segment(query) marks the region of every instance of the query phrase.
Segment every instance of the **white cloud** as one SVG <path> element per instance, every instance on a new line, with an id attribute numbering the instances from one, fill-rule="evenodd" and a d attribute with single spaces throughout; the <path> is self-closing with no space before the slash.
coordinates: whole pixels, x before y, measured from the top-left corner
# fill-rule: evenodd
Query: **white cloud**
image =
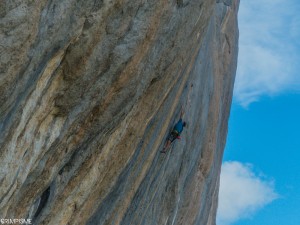
<path id="1" fill-rule="evenodd" d="M 276 95 L 285 91 L 296 90 L 300 90 L 300 76 L 298 76 L 300 69 L 299 60 L 300 62 L 300 44 L 299 40 L 300 34 L 299 30 L 300 20 L 299 12 L 300 8 L 300 2 L 297 0 L 270 0 L 260 1 L 256 0 L 246 1 L 242 0 L 240 5 L 239 16 L 240 42 L 239 40 L 239 56 L 237 74 L 234 93 L 234 100 L 246 107 L 252 102 L 258 101 L 260 97 L 265 95 L 270 96 Z"/>
<path id="2" fill-rule="evenodd" d="M 221 176 L 220 180 L 219 203 L 217 217 L 217 225 L 227 225 L 232 224 L 240 219 L 248 217 L 252 215 L 258 210 L 270 203 L 278 197 L 274 189 L 273 182 L 267 180 L 261 176 L 257 175 L 253 172 L 253 167 L 249 164 L 243 164 L 239 162 L 233 161 L 235 162 L 224 162 L 222 166 Z"/>

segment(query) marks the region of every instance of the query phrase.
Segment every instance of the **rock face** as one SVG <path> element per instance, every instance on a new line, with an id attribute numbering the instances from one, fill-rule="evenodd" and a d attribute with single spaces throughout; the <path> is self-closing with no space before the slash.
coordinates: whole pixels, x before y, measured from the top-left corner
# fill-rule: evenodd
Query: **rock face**
<path id="1" fill-rule="evenodd" d="M 238 0 L 72 0 L 5 0 L 0 2 L 0 158 L 1 165 L 0 181 L 0 218 L 31 218 L 35 224 L 155 224 L 215 224 L 220 167 L 227 133 L 227 126 L 236 68 L 238 35 L 237 20 Z M 188 123 L 182 134 L 182 140 L 174 143 L 167 154 L 160 153 L 170 130 L 178 120 L 181 106 L 185 109 L 184 119 Z"/>

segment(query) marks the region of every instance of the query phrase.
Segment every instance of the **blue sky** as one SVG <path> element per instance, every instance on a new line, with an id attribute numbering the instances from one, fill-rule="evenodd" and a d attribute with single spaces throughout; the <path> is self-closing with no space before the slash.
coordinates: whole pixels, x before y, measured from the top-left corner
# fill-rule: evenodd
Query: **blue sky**
<path id="1" fill-rule="evenodd" d="M 222 168 L 217 221 L 217 225 L 300 225 L 300 130 L 300 39 L 300 1 L 296 0 L 241 0 L 239 14 L 239 27 L 240 33 L 238 66 L 233 101 L 230 118 L 228 136 Z"/>

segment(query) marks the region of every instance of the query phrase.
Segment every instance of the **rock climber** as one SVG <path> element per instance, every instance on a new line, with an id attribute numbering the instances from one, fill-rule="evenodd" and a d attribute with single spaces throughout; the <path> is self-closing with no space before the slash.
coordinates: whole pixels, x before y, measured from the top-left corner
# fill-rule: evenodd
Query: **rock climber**
<path id="1" fill-rule="evenodd" d="M 175 125 L 173 129 L 169 135 L 164 147 L 161 153 L 166 153 L 167 148 L 168 149 L 172 142 L 176 140 L 176 139 L 180 139 L 180 135 L 183 130 L 183 129 L 186 125 L 186 121 L 185 123 L 182 118 L 184 113 L 183 108 L 181 110 L 180 118 L 178 122 Z"/>

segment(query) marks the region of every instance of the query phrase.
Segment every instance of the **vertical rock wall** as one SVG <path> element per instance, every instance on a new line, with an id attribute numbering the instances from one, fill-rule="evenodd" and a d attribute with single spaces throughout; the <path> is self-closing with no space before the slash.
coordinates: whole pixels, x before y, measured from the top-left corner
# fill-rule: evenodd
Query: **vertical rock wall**
<path id="1" fill-rule="evenodd" d="M 215 224 L 220 167 L 227 131 L 227 126 L 236 67 L 238 35 L 237 20 L 238 0 L 160 0 L 156 1 L 138 0 L 5 0 L 0 2 L 0 198 L 0 218 L 30 218 L 38 224 Z M 167 155 L 159 153 L 170 130 L 178 118 L 181 106 L 185 108 L 184 118 L 188 125 L 184 130 L 181 141 L 176 141 Z"/>

